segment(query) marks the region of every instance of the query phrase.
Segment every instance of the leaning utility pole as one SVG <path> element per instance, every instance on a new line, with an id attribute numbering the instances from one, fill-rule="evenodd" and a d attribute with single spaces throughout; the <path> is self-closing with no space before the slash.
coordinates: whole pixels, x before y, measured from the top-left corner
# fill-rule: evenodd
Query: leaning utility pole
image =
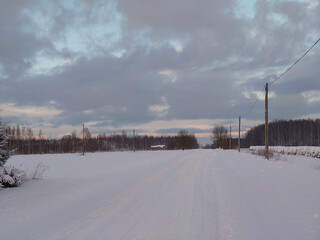
<path id="1" fill-rule="evenodd" d="M 232 149 L 232 141 L 231 128 L 231 124 L 230 126 L 230 132 L 229 145 L 229 149 Z"/>
<path id="2" fill-rule="evenodd" d="M 85 155 L 85 144 L 84 137 L 85 139 L 84 135 L 85 137 L 85 132 L 84 123 L 83 125 L 83 132 L 82 136 L 83 134 L 82 139 L 82 146 L 83 150 L 82 148 L 83 152 L 82 155 Z"/>
<path id="3" fill-rule="evenodd" d="M 320 125 L 318 122 L 318 146 L 320 146 Z"/>
<path id="4" fill-rule="evenodd" d="M 133 130 L 133 150 L 135 153 L 135 130 Z"/>
<path id="5" fill-rule="evenodd" d="M 239 116 L 239 127 L 238 140 L 238 152 L 240 152 L 240 135 L 241 121 L 241 116 Z"/>
<path id="6" fill-rule="evenodd" d="M 268 161 L 269 159 L 269 151 L 268 134 L 268 83 L 266 83 L 265 90 L 265 156 Z"/>

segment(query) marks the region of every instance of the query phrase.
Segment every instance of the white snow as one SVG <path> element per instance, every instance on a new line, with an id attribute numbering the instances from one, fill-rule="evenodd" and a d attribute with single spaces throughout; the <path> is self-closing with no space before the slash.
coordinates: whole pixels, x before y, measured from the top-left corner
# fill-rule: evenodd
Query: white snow
<path id="1" fill-rule="evenodd" d="M 268 151 L 272 151 L 276 153 L 282 154 L 295 155 L 299 155 L 317 158 L 320 158 L 320 147 L 311 146 L 313 147 L 307 146 L 294 146 L 290 147 L 284 146 L 270 146 Z M 263 151 L 265 150 L 265 146 L 251 146 L 250 149 L 250 151 L 255 152 Z"/>
<path id="2" fill-rule="evenodd" d="M 9 167 L 5 166 L 6 167 L 0 167 L 0 190 L 4 185 L 13 187 L 15 186 L 19 186 L 25 179 L 25 173 L 22 171 L 16 168 Z"/>
<path id="3" fill-rule="evenodd" d="M 190 151 L 164 151 L 101 153 L 88 154 L 84 156 L 74 154 L 56 155 L 15 156 L 9 159 L 8 164 L 22 169 L 31 174 L 39 163 L 47 168 L 41 181 L 28 181 L 19 187 L 0 191 L 0 239 L 21 239 L 26 240 L 49 239 L 64 239 L 143 240 L 252 240 L 320 240 L 320 171 L 308 163 L 307 157 L 287 156 L 286 161 L 267 161 L 260 157 L 243 152 L 216 150 L 192 150 Z"/>

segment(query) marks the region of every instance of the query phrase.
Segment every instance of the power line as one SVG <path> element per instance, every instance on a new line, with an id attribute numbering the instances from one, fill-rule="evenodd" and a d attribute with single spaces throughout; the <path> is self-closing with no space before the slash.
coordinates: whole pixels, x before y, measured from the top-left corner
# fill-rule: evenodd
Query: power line
<path id="1" fill-rule="evenodd" d="M 284 75 L 288 72 L 303 58 L 308 54 L 311 50 L 320 40 L 320 37 L 304 54 L 292 65 L 278 77 L 276 79 L 269 83 L 269 87 L 270 86 L 275 82 L 278 80 Z"/>
<path id="2" fill-rule="evenodd" d="M 256 100 L 248 112 L 243 116 L 241 116 L 241 118 L 245 118 L 248 114 L 249 116 L 249 114 L 253 109 L 257 103 L 261 96 L 264 91 L 264 86 L 263 88 L 258 96 Z"/>
<path id="3" fill-rule="evenodd" d="M 278 81 L 283 75 L 284 75 L 288 72 L 303 58 L 308 54 L 311 50 L 320 40 L 320 37 L 303 55 L 292 65 L 278 77 L 267 85 L 271 86 L 274 82 Z M 252 105 L 250 109 L 242 118 L 244 118 L 250 114 L 250 113 L 253 109 L 259 100 L 261 96 L 265 89 L 264 86 L 257 98 L 253 105 Z"/>
<path id="4" fill-rule="evenodd" d="M 311 50 L 320 40 L 320 38 L 299 58 L 293 65 L 292 65 L 278 77 L 274 80 L 268 84 L 267 82 L 265 88 L 266 93 L 265 102 L 265 141 L 266 153 L 266 157 L 267 161 L 269 159 L 268 152 L 269 149 L 268 144 L 268 85 L 271 85 L 278 80 L 285 74 L 289 71 L 304 57 L 308 54 Z M 243 118 L 247 116 L 252 110 L 257 103 L 261 96 L 264 91 L 264 88 L 260 93 L 257 99 L 250 109 L 243 117 Z M 240 138 L 240 134 L 241 124 L 240 126 L 241 117 L 239 117 L 239 129 L 238 146 L 238 150 L 240 153 L 240 147 L 241 143 Z"/>

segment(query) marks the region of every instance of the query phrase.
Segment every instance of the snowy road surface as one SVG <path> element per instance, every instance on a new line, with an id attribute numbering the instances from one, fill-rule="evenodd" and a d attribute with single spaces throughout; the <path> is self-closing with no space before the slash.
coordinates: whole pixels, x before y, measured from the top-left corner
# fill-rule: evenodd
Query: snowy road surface
<path id="1" fill-rule="evenodd" d="M 47 240 L 75 239 L 132 240 L 253 240 L 320 240 L 320 171 L 309 164 L 300 164 L 307 158 L 295 159 L 296 161 L 267 161 L 260 157 L 234 151 L 210 150 L 185 151 L 102 153 L 88 154 L 84 156 L 73 154 L 58 155 L 16 156 L 10 159 L 8 163 L 31 172 L 39 162 L 49 167 L 41 181 L 30 181 L 18 188 L 0 190 L 0 240 L 18 239 Z"/>

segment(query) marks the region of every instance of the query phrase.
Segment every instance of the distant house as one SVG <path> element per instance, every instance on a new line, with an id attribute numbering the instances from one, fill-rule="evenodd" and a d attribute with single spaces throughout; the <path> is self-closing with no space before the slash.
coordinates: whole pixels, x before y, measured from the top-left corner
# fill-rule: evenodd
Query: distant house
<path id="1" fill-rule="evenodd" d="M 151 150 L 165 150 L 166 148 L 166 146 L 164 145 L 153 145 L 155 146 L 151 146 Z"/>

